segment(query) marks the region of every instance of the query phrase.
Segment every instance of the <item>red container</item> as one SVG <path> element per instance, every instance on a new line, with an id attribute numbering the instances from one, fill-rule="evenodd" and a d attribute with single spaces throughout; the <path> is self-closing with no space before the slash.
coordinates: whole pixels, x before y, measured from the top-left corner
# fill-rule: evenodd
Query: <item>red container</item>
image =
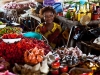
<path id="1" fill-rule="evenodd" d="M 92 14 L 92 20 L 96 20 L 100 19 L 100 14 Z"/>

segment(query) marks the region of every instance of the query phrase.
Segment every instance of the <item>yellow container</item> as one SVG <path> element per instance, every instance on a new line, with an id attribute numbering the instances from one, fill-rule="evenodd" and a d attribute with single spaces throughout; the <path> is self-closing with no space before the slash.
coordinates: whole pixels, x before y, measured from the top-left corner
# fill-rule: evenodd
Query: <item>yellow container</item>
<path id="1" fill-rule="evenodd" d="M 85 13 L 78 13 L 78 20 L 79 22 L 81 18 L 85 15 L 87 14 Z"/>
<path id="2" fill-rule="evenodd" d="M 91 20 L 91 13 L 86 13 L 88 14 L 84 13 L 77 13 L 76 15 L 75 13 L 75 18 L 77 21 L 81 21 L 80 20 L 84 15 L 88 15 L 90 18 Z"/>

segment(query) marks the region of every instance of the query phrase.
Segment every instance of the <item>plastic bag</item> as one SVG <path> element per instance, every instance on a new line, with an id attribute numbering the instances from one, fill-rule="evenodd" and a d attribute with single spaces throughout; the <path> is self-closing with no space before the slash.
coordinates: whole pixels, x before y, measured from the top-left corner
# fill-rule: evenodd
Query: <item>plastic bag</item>
<path id="1" fill-rule="evenodd" d="M 58 3 L 54 3 L 53 6 L 53 7 L 57 13 L 62 12 L 63 11 L 63 7 L 61 2 L 56 2 Z"/>

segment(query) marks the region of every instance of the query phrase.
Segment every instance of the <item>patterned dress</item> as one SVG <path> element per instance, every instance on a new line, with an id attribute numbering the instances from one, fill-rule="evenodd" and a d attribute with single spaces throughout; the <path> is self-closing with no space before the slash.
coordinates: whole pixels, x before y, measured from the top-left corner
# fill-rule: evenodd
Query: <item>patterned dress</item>
<path id="1" fill-rule="evenodd" d="M 46 27 L 43 25 L 43 23 L 38 26 L 37 27 L 35 30 L 37 32 L 41 34 L 46 37 L 51 47 L 54 48 L 57 46 L 59 46 L 62 38 L 62 33 L 61 35 L 62 30 L 61 26 L 58 24 L 54 22 L 54 26 L 53 26 L 52 30 L 48 31 Z"/>

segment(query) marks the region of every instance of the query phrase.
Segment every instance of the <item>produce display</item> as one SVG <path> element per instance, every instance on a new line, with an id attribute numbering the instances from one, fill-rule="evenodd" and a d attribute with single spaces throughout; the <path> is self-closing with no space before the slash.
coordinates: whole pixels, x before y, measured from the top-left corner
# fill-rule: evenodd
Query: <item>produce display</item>
<path id="1" fill-rule="evenodd" d="M 98 56 L 93 55 L 89 55 L 83 54 L 81 50 L 77 47 L 73 48 L 73 47 L 68 48 L 64 47 L 60 47 L 62 48 L 59 48 L 54 51 L 53 50 L 53 55 L 55 58 L 55 62 L 54 62 L 50 65 L 52 69 L 51 71 L 51 75 L 59 75 L 65 72 L 68 73 L 70 74 L 68 75 L 85 75 L 83 74 L 89 75 L 93 75 L 93 71 L 94 73 L 94 75 L 97 74 L 99 74 L 100 68 L 100 57 Z M 72 70 L 75 66 L 76 67 L 75 70 L 72 71 Z"/>
<path id="2" fill-rule="evenodd" d="M 12 30 L 15 28 L 11 28 L 9 27 L 8 26 L 8 30 L 5 31 L 9 31 L 9 33 L 5 32 L 7 33 L 2 34 L 0 42 L 0 58 L 1 56 L 0 61 L 1 61 L 0 66 L 1 75 L 3 74 L 14 75 L 84 75 L 82 74 L 91 75 L 89 74 L 93 75 L 93 71 L 95 75 L 96 74 L 99 74 L 100 64 L 100 57 L 98 56 L 93 55 L 89 55 L 83 54 L 83 53 L 76 45 L 75 49 L 74 47 L 67 48 L 65 47 L 57 48 L 56 50 L 52 51 L 49 45 L 46 44 L 43 40 L 39 40 L 34 38 L 27 38 L 23 36 L 23 35 L 19 33 L 16 33 Z M 16 39 L 17 38 L 21 38 L 21 40 L 16 42 L 11 43 L 7 43 L 2 40 L 4 39 L 8 39 L 8 40 L 12 39 Z M 77 67 L 74 69 L 72 68 Z M 7 28 L 6 26 L 4 29 L 6 28 Z M 18 29 L 16 26 L 15 29 L 17 28 Z M 79 69 L 81 70 L 76 70 Z M 11 30 L 13 31 L 10 31 Z M 21 33 L 21 30 L 20 31 Z M 9 72 L 10 71 L 12 72 Z"/>
<path id="3" fill-rule="evenodd" d="M 24 52 L 27 50 L 29 50 L 36 47 L 40 49 L 43 48 L 44 48 L 44 55 L 45 55 L 51 50 L 49 46 L 44 43 L 44 41 L 39 40 L 32 38 L 24 38 L 22 39 L 21 40 L 21 41 L 14 43 L 9 44 L 2 41 L 0 43 L 0 57 L 4 57 L 6 61 L 10 62 L 12 64 L 16 63 L 20 63 L 20 64 L 24 63 Z"/>
<path id="4" fill-rule="evenodd" d="M 39 3 L 32 0 L 31 1 L 21 0 L 13 1 L 15 0 L 10 1 L 8 0 L 9 3 L 5 3 L 1 8 L 1 12 L 4 14 L 1 14 L 0 23 L 0 75 L 100 75 L 100 56 L 93 55 L 89 54 L 87 55 L 82 52 L 77 46 L 75 47 L 69 47 L 69 48 L 65 46 L 59 47 L 53 50 L 50 46 L 48 41 L 45 37 L 40 34 L 34 32 L 33 29 L 30 33 L 24 26 L 24 30 L 21 28 L 23 28 L 23 22 L 25 19 L 25 23 L 24 24 L 26 24 L 30 23 L 30 20 L 28 20 L 33 18 L 40 21 L 37 17 L 40 16 L 41 11 L 38 10 L 41 9 L 43 7 L 41 2 Z M 80 32 L 84 33 L 84 28 L 85 27 L 80 28 L 76 26 L 74 28 L 75 37 L 73 34 L 73 39 L 77 41 L 84 40 L 87 42 L 87 41 L 96 47 L 100 48 L 100 37 L 91 39 L 90 38 L 88 39 L 85 35 L 83 36 L 87 38 L 86 39 L 77 37 L 81 35 L 77 35 L 78 33 L 82 34 Z M 68 39 L 70 29 L 67 29 L 62 34 L 65 39 L 68 40 L 69 38 Z M 71 10 L 72 15 L 70 15 L 70 10 L 68 10 L 66 16 L 68 18 L 72 17 L 72 20 L 74 20 L 73 16 L 73 12 L 76 10 Z M 98 4 L 90 3 L 88 2 L 86 3 L 88 7 L 89 6 L 88 4 L 91 4 L 91 6 L 96 7 L 95 9 L 99 10 Z M 77 3 L 74 4 L 76 4 L 74 7 L 73 4 L 64 7 L 64 9 L 67 8 L 73 7 L 78 8 Z M 84 15 L 81 19 L 80 17 L 80 23 L 82 24 L 84 20 L 83 19 Z M 84 17 L 87 19 L 87 17 L 90 22 L 90 18 L 87 16 Z M 90 23 L 91 27 L 90 25 L 86 30 L 89 28 L 92 28 Z M 85 31 L 86 35 L 88 35 L 88 32 L 86 32 Z M 63 14 L 59 12 L 57 15 L 61 14 Z M 42 29 L 43 33 L 45 31 L 45 27 L 43 31 Z M 34 20 L 34 25 L 36 25 L 35 21 Z M 89 8 L 87 7 L 88 8 L 83 8 L 85 9 Z M 65 30 L 66 28 L 66 27 L 64 28 Z M 93 9 L 93 11 L 92 14 L 94 11 Z M 24 20 L 19 20 L 22 19 Z M 73 32 L 73 27 L 72 30 Z M 28 31 L 23 31 L 26 30 Z M 39 0 L 35 0 L 37 1 Z"/>
<path id="5" fill-rule="evenodd" d="M 33 38 L 26 38 L 22 37 L 22 40 L 18 42 L 10 44 L 6 43 L 5 43 L 2 41 L 1 40 L 0 47 L 0 52 L 1 50 L 0 56 L 1 56 L 5 59 L 2 59 L 3 61 L 6 60 L 8 63 L 5 65 L 9 67 L 13 70 L 11 72 L 17 75 L 84 75 L 84 74 L 88 75 L 99 74 L 100 68 L 100 56 L 91 55 L 87 55 L 83 54 L 81 50 L 77 47 L 73 48 L 73 47 L 68 48 L 64 47 L 59 48 L 54 51 L 51 51 L 50 47 L 43 42 L 45 41 L 35 39 Z M 6 68 L 5 71 L 8 69 L 9 71 L 9 69 L 10 68 Z M 9 63 L 12 65 L 10 67 Z M 1 67 L 5 67 L 3 66 L 1 65 Z"/>
<path id="6" fill-rule="evenodd" d="M 66 48 L 60 48 L 62 49 L 58 48 L 53 54 L 56 56 L 57 56 L 59 57 L 56 57 L 60 59 L 62 64 L 65 64 L 71 67 L 72 66 L 76 66 L 79 62 L 79 60 L 78 60 L 80 56 L 84 55 L 83 54 L 81 50 L 77 47 L 73 48 L 73 47 L 68 48 L 64 47 Z"/>
<path id="7" fill-rule="evenodd" d="M 49 66 L 47 64 L 47 59 L 43 60 L 42 63 L 39 63 L 34 66 L 35 65 L 30 65 L 26 64 L 22 65 L 18 65 L 16 62 L 15 65 L 13 68 L 13 72 L 20 75 L 47 75 L 49 71 Z"/>
<path id="8" fill-rule="evenodd" d="M 7 26 L 7 27 L 0 29 L 0 36 L 3 36 L 5 34 L 14 33 L 18 33 L 18 34 L 22 33 L 22 29 L 19 27 L 13 27 Z"/>

